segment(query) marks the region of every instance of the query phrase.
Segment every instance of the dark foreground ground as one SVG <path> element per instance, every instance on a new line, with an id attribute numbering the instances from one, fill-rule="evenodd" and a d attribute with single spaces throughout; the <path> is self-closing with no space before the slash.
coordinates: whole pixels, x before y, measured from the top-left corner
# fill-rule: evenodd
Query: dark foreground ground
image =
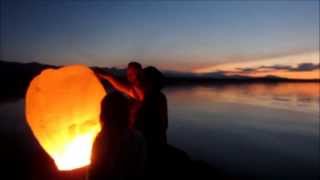
<path id="1" fill-rule="evenodd" d="M 42 149 L 36 141 L 29 141 L 33 138 L 31 133 L 29 137 L 14 135 L 9 136 L 2 134 L 1 159 L 1 170 L 2 170 L 0 179 L 21 179 L 44 180 L 84 180 L 86 177 L 87 168 L 84 168 L 71 171 L 58 171 L 55 166 L 53 161 Z M 164 159 L 164 163 L 158 166 L 161 168 L 161 173 L 150 173 L 146 179 L 170 179 L 174 178 L 185 179 L 240 179 L 239 178 L 229 176 L 219 169 L 212 167 L 204 161 L 191 160 L 185 152 L 172 146 L 168 146 L 166 152 L 166 157 L 161 157 Z M 241 179 L 248 179 L 243 177 Z"/>

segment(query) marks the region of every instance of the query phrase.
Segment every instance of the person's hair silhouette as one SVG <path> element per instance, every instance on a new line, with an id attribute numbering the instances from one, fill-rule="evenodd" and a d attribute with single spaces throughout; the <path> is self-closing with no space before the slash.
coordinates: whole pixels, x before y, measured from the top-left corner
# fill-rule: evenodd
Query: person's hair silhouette
<path id="1" fill-rule="evenodd" d="M 128 129 L 128 99 L 118 92 L 114 92 L 109 94 L 101 101 L 101 107 L 100 120 L 102 128 L 100 132 L 95 139 L 92 150 L 91 161 L 88 176 L 90 180 L 101 179 L 128 179 L 131 177 L 140 177 L 144 175 L 145 150 L 144 139 L 142 135 L 132 129 Z"/>
<path id="2" fill-rule="evenodd" d="M 148 92 L 145 93 L 153 93 L 161 91 L 162 87 L 163 89 L 164 81 L 164 77 L 162 73 L 156 68 L 152 66 L 149 66 L 143 69 L 143 77 L 144 85 Z"/>

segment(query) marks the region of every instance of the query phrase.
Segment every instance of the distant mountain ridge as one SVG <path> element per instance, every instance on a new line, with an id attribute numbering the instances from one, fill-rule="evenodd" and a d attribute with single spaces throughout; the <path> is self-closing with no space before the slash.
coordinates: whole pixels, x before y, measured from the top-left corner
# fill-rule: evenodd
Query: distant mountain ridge
<path id="1" fill-rule="evenodd" d="M 269 76 L 257 78 L 250 77 L 246 76 L 234 75 L 226 75 L 222 72 L 214 72 L 198 74 L 190 72 L 164 71 L 162 71 L 166 79 L 166 83 L 169 85 L 188 84 L 195 84 L 204 83 L 208 84 L 217 83 L 239 83 L 262 82 L 320 82 L 320 79 L 306 80 L 290 79 L 273 76 Z M 61 66 L 58 66 L 43 64 L 36 62 L 25 63 L 11 62 L 0 60 L 0 79 L 3 85 L 0 91 L 2 96 L 7 96 L 19 94 L 23 96 L 29 83 L 33 78 L 43 70 L 47 68 L 57 68 Z M 125 69 L 93 66 L 92 69 L 99 69 L 113 74 L 125 80 Z"/>

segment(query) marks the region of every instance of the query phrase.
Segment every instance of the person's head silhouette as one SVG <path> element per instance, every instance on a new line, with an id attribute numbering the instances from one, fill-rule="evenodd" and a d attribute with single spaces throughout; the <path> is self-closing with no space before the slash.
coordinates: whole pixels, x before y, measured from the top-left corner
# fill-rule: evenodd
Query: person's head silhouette
<path id="1" fill-rule="evenodd" d="M 136 62 L 131 62 L 128 64 L 127 71 L 127 77 L 128 81 L 132 84 L 138 84 L 140 83 L 142 71 L 142 67 L 140 63 Z"/>
<path id="2" fill-rule="evenodd" d="M 108 95 L 104 97 L 101 103 L 101 107 L 100 120 L 103 130 L 104 128 L 111 129 L 120 129 L 127 128 L 128 126 L 128 115 L 129 107 L 128 100 L 123 95 L 118 92 L 113 92 L 108 94 Z"/>
<path id="3" fill-rule="evenodd" d="M 150 66 L 143 69 L 144 84 L 146 92 L 156 92 L 160 91 L 163 87 L 163 80 L 164 78 L 162 73 L 156 68 L 152 66 Z"/>

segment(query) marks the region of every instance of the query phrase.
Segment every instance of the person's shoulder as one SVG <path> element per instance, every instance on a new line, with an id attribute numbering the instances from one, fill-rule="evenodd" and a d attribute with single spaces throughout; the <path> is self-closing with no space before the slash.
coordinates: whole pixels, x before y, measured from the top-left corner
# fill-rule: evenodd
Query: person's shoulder
<path id="1" fill-rule="evenodd" d="M 102 133 L 100 131 L 95 138 L 92 146 L 93 151 L 98 152 L 100 152 L 103 147 L 105 143 L 104 142 L 105 140 Z"/>
<path id="2" fill-rule="evenodd" d="M 161 103 L 162 102 L 166 102 L 167 100 L 166 95 L 162 92 L 160 92 L 158 97 Z"/>
<path id="3" fill-rule="evenodd" d="M 160 97 L 166 98 L 165 94 L 164 93 L 160 91 L 159 94 Z"/>
<path id="4" fill-rule="evenodd" d="M 102 140 L 102 132 L 100 132 L 96 135 L 95 140 L 94 142 L 99 141 L 101 138 Z"/>

